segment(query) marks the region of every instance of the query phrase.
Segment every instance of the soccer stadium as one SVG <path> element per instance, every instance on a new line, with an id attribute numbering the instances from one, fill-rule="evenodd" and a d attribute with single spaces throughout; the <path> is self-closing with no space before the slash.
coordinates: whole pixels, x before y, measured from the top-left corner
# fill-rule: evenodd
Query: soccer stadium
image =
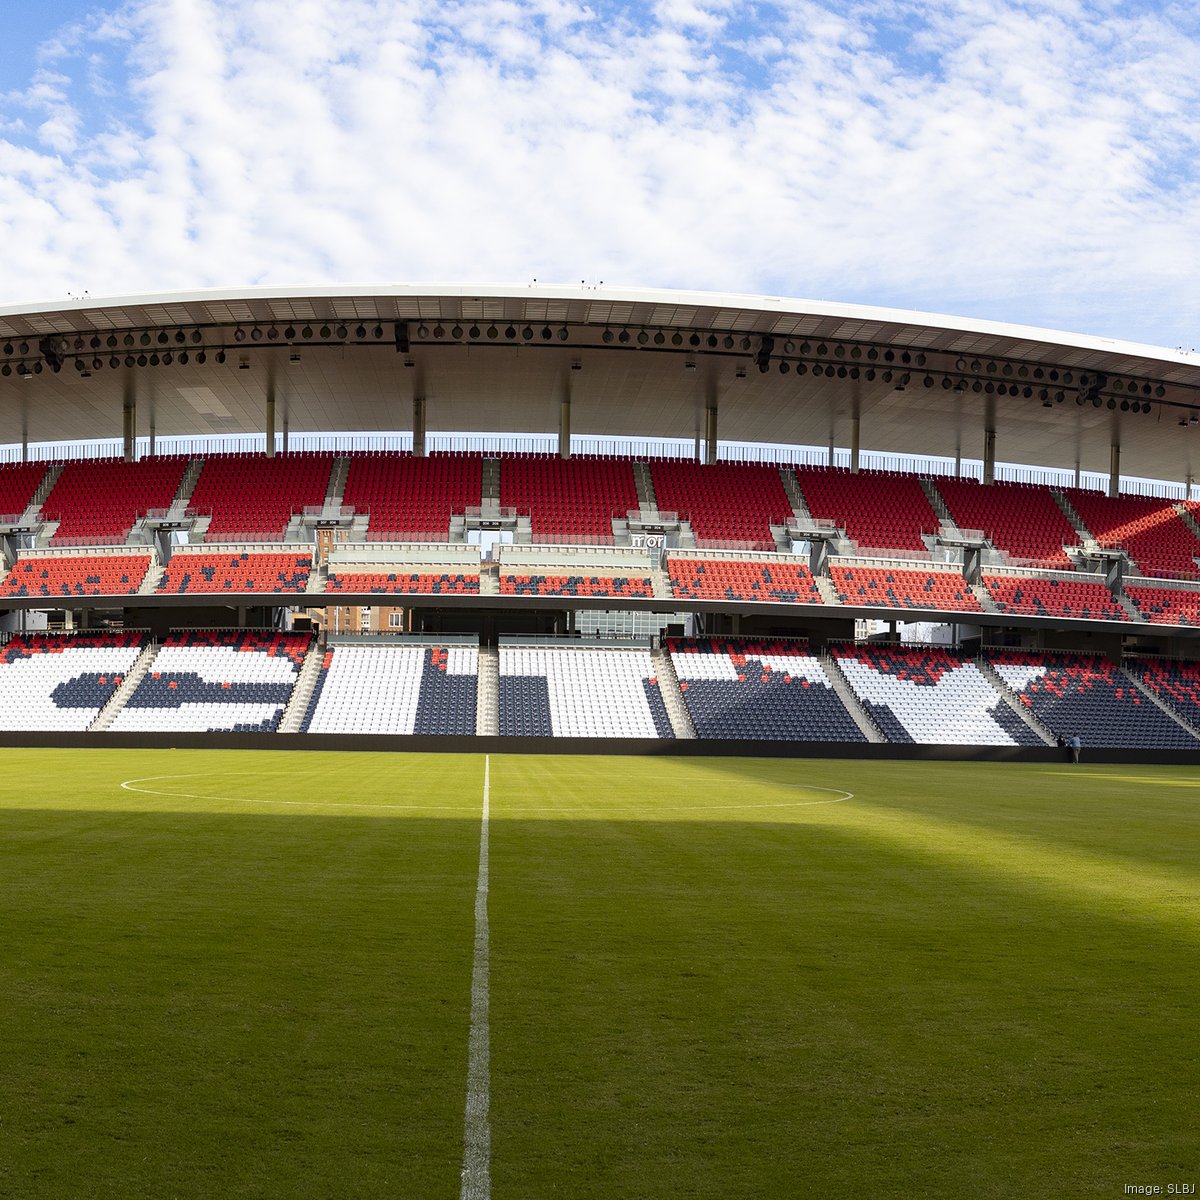
<path id="1" fill-rule="evenodd" d="M 1163 0 L 770 0 L 46 0 L 5 5 L 0 80 L 0 1200 L 964 1200 L 1190 1196 L 1200 1190 L 1200 807 L 1200 7 Z"/>
<path id="2" fill-rule="evenodd" d="M 148 295 L 0 309 L 0 472 L 6 968 L 0 1195 L 718 1197 L 1116 1195 L 1129 1185 L 1194 1186 L 1200 623 L 1200 367 L 1184 353 L 1032 328 L 838 303 L 584 286 L 248 289 Z"/>

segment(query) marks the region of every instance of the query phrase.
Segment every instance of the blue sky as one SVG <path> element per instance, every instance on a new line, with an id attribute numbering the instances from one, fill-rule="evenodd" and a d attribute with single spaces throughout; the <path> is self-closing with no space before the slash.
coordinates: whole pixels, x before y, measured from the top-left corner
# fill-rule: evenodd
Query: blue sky
<path id="1" fill-rule="evenodd" d="M 211 286 L 379 282 L 588 282 L 754 292 L 878 304 L 1047 326 L 1187 348 L 1200 343 L 1200 123 L 1200 20 L 1190 5 L 1119 0 L 647 0 L 100 0 L 11 5 L 0 55 L 0 232 L 6 248 L 0 303 Z"/>

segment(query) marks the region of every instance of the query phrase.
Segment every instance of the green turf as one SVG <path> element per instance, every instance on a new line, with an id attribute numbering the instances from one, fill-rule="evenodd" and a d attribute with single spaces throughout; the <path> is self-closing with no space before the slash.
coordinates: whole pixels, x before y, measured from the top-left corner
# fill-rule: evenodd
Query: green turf
<path id="1" fill-rule="evenodd" d="M 491 1044 L 493 1197 L 1120 1196 L 1126 1184 L 1200 1183 L 1195 1113 L 1200 1102 L 1200 773 L 1162 768 L 522 757 L 491 759 Z M 456 1197 L 459 1185 L 483 759 L 471 756 L 7 751 L 0 792 L 0 1196 Z M 122 779 L 167 775 L 135 785 L 175 796 L 121 790 Z"/>

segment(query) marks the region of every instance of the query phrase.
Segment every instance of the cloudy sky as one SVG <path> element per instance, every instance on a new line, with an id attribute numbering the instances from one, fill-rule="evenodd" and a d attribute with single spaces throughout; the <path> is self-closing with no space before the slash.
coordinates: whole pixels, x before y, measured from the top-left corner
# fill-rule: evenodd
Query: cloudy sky
<path id="1" fill-rule="evenodd" d="M 877 304 L 1035 324 L 1174 346 L 1200 346 L 1200 17 L 1192 0 L 778 0 L 98 0 L 8 3 L 0 59 L 0 303 L 227 285 L 386 282 L 600 283 L 749 292 Z"/>

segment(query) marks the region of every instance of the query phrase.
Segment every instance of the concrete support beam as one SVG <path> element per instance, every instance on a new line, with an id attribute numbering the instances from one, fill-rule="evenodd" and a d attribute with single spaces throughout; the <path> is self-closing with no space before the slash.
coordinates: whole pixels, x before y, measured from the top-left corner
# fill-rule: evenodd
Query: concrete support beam
<path id="1" fill-rule="evenodd" d="M 559 458 L 566 460 L 571 458 L 571 398 L 568 390 L 563 396 L 560 403 L 560 413 L 558 447 Z"/>
<path id="2" fill-rule="evenodd" d="M 123 408 L 123 446 L 124 460 L 129 463 L 136 459 L 136 397 L 131 376 L 126 380 L 124 393 Z"/>
<path id="3" fill-rule="evenodd" d="M 705 462 L 710 465 L 717 463 L 718 447 L 718 410 L 716 402 L 712 400 L 706 405 L 705 414 Z"/>
<path id="4" fill-rule="evenodd" d="M 860 414 L 854 413 L 851 420 L 850 472 L 854 474 L 859 473 L 860 465 L 860 433 L 861 419 Z"/>
<path id="5" fill-rule="evenodd" d="M 276 399 L 273 385 L 269 382 L 266 396 L 265 415 L 265 450 L 267 458 L 273 458 L 275 454 L 276 410 Z"/>
<path id="6" fill-rule="evenodd" d="M 987 485 L 993 484 L 995 480 L 995 449 L 996 433 L 994 429 L 987 429 L 985 433 L 983 461 L 983 483 Z"/>
<path id="7" fill-rule="evenodd" d="M 1115 442 L 1110 446 L 1110 470 L 1108 492 L 1109 497 L 1116 497 L 1119 493 L 1120 465 L 1120 444 Z"/>
<path id="8" fill-rule="evenodd" d="M 412 418 L 413 440 L 413 457 L 425 457 L 427 453 L 426 422 L 426 398 L 422 395 L 414 395 L 413 400 Z"/>

